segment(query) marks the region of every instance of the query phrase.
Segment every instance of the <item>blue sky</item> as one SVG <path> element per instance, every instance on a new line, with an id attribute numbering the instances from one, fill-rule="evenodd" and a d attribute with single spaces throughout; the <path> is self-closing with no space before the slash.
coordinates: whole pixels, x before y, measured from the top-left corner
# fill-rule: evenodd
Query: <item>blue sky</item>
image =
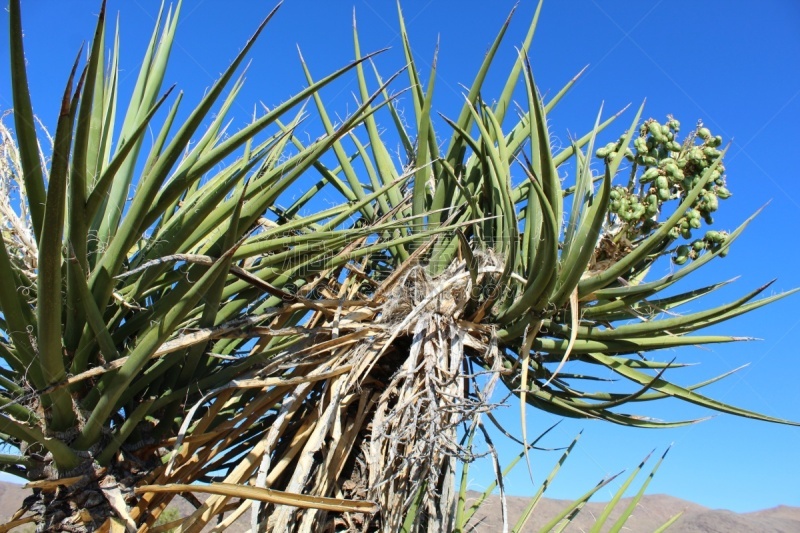
<path id="1" fill-rule="evenodd" d="M 726 159 L 729 188 L 734 194 L 717 217 L 718 228 L 731 229 L 763 205 L 770 203 L 726 258 L 689 281 L 683 288 L 741 276 L 714 301 L 728 301 L 773 278 L 779 278 L 768 293 L 799 287 L 800 177 L 796 146 L 800 138 L 800 6 L 795 0 L 769 0 L 755 5 L 742 0 L 721 3 L 575 0 L 546 2 L 530 55 L 540 91 L 552 94 L 585 65 L 590 65 L 579 83 L 550 117 L 551 133 L 562 143 L 590 129 L 602 102 L 607 114 L 647 98 L 645 115 L 663 120 L 670 112 L 688 128 L 698 120 L 733 144 Z M 604 476 L 634 465 L 652 449 L 675 445 L 649 489 L 650 493 L 666 493 L 712 507 L 749 511 L 782 504 L 800 505 L 800 429 L 724 416 L 691 427 L 659 431 L 631 430 L 593 421 L 565 422 L 545 442 L 551 446 L 566 445 L 580 428 L 585 430 L 580 444 L 550 492 L 553 497 L 575 497 Z M 246 84 L 232 113 L 237 125 L 248 119 L 258 101 L 274 106 L 305 85 L 295 46 L 299 44 L 313 74 L 318 78 L 352 59 L 351 23 L 355 6 L 363 51 L 391 48 L 375 61 L 385 77 L 403 65 L 395 3 L 390 0 L 287 0 L 251 54 Z M 716 332 L 756 337 L 764 340 L 702 349 L 688 348 L 662 357 L 701 365 L 671 375 L 677 382 L 690 385 L 750 362 L 749 367 L 705 391 L 714 398 L 778 417 L 800 420 L 800 349 L 799 295 L 717 327 Z M 426 74 L 439 39 L 436 109 L 453 117 L 463 100 L 461 85 L 470 83 L 482 57 L 516 0 L 477 1 L 405 0 L 402 5 L 419 69 Z M 188 0 L 184 4 L 167 84 L 176 83 L 192 103 L 210 86 L 273 4 L 269 2 Z M 60 93 L 80 44 L 91 37 L 99 2 L 76 0 L 69 2 L 22 2 L 33 107 L 46 124 L 54 124 Z M 111 0 L 109 10 L 120 15 L 123 52 L 121 63 L 123 91 L 131 89 L 159 4 L 153 0 Z M 534 0 L 521 0 L 484 99 L 491 99 L 517 55 L 514 48 L 523 38 L 535 8 Z M 12 107 L 8 71 L 7 14 L 3 11 L 0 45 L 0 111 Z M 354 106 L 352 78 L 323 92 L 327 107 L 343 115 Z M 672 420 L 702 416 L 707 412 L 673 401 L 647 409 L 648 414 Z M 534 491 L 524 465 L 510 478 L 510 491 L 521 494 Z M 529 434 L 537 434 L 556 419 L 533 411 L 529 415 Z M 557 456 L 534 455 L 534 475 L 539 482 Z M 512 406 L 501 415 L 508 428 L 518 428 L 518 411 Z M 617 136 L 633 117 L 631 110 L 608 134 Z M 488 471 L 472 480 L 475 489 L 489 482 Z M 502 452 L 517 453 L 516 449 L 498 439 Z M 318 135 L 313 119 L 308 121 L 308 135 Z"/>

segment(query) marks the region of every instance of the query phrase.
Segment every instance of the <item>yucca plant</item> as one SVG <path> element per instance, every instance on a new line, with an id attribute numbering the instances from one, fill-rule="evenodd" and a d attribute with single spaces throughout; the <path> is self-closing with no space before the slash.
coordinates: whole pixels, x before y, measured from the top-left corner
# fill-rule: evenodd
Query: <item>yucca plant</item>
<path id="1" fill-rule="evenodd" d="M 448 531 L 462 527 L 454 482 L 458 463 L 471 457 L 461 438 L 490 410 L 492 389 L 505 386 L 529 405 L 565 416 L 595 418 L 638 427 L 674 426 L 692 421 L 662 422 L 618 411 L 621 406 L 670 396 L 734 415 L 787 423 L 715 401 L 689 388 L 666 381 L 666 371 L 682 366 L 649 359 L 653 350 L 742 339 L 690 334 L 782 298 L 784 294 L 754 300 L 763 287 L 727 305 L 685 315 L 675 314 L 722 284 L 666 296 L 671 285 L 725 253 L 751 219 L 729 234 L 714 229 L 692 240 L 727 195 L 720 139 L 701 127 L 680 141 L 678 121 L 643 120 L 641 107 L 619 140 L 597 150 L 598 163 L 592 164 L 597 136 L 619 116 L 598 117 L 593 129 L 560 152 L 551 148 L 546 114 L 561 101 L 575 79 L 545 103 L 537 91 L 527 56 L 541 4 L 501 94 L 489 106 L 481 90 L 508 23 L 494 41 L 456 118 L 438 117 L 433 108 L 435 67 L 423 84 L 400 16 L 408 82 L 382 77 L 354 34 L 355 62 L 317 81 L 303 62 L 309 86 L 233 134 L 226 131 L 225 117 L 242 85 L 234 74 L 274 11 L 183 122 L 176 119 L 182 98 L 161 87 L 181 5 L 160 15 L 129 102 L 120 101 L 117 36 L 107 57 L 104 7 L 84 67 L 77 61 L 65 89 L 52 146 L 40 140 L 28 93 L 19 0 L 9 1 L 14 133 L 4 129 L 3 236 L 0 252 L 0 355 L 0 438 L 19 452 L 1 457 L 2 469 L 28 479 L 36 495 L 26 503 L 41 530 L 88 531 L 114 524 L 132 531 L 197 531 L 218 518 L 217 532 L 249 510 L 255 531 L 319 530 Z M 335 127 L 318 90 L 341 77 L 354 75 L 361 104 Z M 571 360 L 611 370 L 633 383 L 630 392 L 597 389 L 591 373 L 569 373 Z M 177 492 L 197 503 L 197 511 L 179 524 L 152 526 Z M 307 99 L 315 108 L 325 134 L 308 144 L 298 135 Z M 669 257 L 682 268 L 658 280 L 645 279 L 652 264 Z M 402 121 L 391 88 L 398 83 L 413 108 Z M 342 195 L 337 207 L 319 208 L 322 188 Z M 577 169 L 575 182 L 563 188 L 558 170 L 568 164 Z M 389 154 L 393 141 L 405 147 L 406 159 L 398 164 Z M 305 190 L 287 207 L 278 207 L 283 192 Z M 378 129 L 379 112 L 396 127 L 388 133 Z M 211 493 L 201 505 L 191 493 Z M 143 137 L 148 129 L 158 132 L 150 144 Z"/>

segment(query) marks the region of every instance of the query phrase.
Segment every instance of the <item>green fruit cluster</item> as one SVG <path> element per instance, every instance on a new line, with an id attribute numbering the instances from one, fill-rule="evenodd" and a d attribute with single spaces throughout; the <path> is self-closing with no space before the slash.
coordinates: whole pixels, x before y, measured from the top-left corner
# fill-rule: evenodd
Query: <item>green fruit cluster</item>
<path id="1" fill-rule="evenodd" d="M 684 244 L 676 247 L 673 262 L 678 265 L 682 265 L 689 260 L 697 259 L 703 251 L 708 250 L 715 252 L 719 250 L 728 238 L 728 233 L 711 230 L 709 230 L 702 239 L 697 239 L 693 241 L 688 245 Z M 727 249 L 720 251 L 719 256 L 724 257 L 727 253 Z"/>
<path id="2" fill-rule="evenodd" d="M 712 135 L 711 131 L 699 123 L 683 142 L 679 142 L 680 122 L 669 116 L 664 124 L 652 118 L 645 121 L 639 128 L 639 135 L 633 140 L 633 148 L 624 145 L 624 136 L 598 149 L 595 156 L 609 161 L 621 152 L 632 165 L 631 178 L 627 186 L 616 186 L 611 190 L 609 214 L 625 227 L 627 238 L 632 240 L 648 234 L 658 227 L 658 219 L 665 203 L 674 200 L 682 201 L 699 182 L 706 169 L 717 161 L 723 155 L 719 148 L 722 143 L 722 137 Z M 720 163 L 692 206 L 670 231 L 669 238 L 691 240 L 693 231 L 713 223 L 712 215 L 719 207 L 719 200 L 728 199 L 732 195 L 725 185 L 724 173 L 726 168 Z M 704 250 L 720 246 L 718 242 L 705 238 L 677 247 L 673 259 L 676 264 L 683 264 L 689 259 L 694 259 Z"/>
<path id="3" fill-rule="evenodd" d="M 648 197 L 643 200 L 636 194 L 631 192 L 626 188 L 621 186 L 616 186 L 610 192 L 610 211 L 616 215 L 622 220 L 629 224 L 636 224 L 647 215 L 654 216 L 658 214 L 658 209 L 657 198 L 652 199 Z"/>

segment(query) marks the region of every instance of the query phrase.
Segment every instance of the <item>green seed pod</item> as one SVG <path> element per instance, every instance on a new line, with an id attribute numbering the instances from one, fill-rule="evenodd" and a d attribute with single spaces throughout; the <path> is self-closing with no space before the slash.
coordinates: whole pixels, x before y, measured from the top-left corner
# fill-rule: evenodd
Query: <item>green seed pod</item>
<path id="1" fill-rule="evenodd" d="M 646 139 L 642 137 L 639 137 L 634 140 L 634 146 L 637 151 L 637 155 L 644 155 L 650 150 L 648 149 Z"/>
<path id="2" fill-rule="evenodd" d="M 665 188 L 660 188 L 662 189 L 658 189 L 658 193 L 657 194 L 659 199 L 664 202 L 669 200 L 671 195 L 669 189 Z"/>
<path id="3" fill-rule="evenodd" d="M 659 170 L 656 168 L 650 168 L 644 172 L 640 178 L 640 183 L 648 183 L 655 180 L 659 177 Z"/>
<path id="4" fill-rule="evenodd" d="M 680 169 L 684 169 L 688 163 L 688 160 L 683 158 L 677 161 L 677 164 Z"/>
<path id="5" fill-rule="evenodd" d="M 728 198 L 732 195 L 728 189 L 723 186 L 718 186 L 716 189 L 716 193 L 719 198 L 724 200 Z"/>
<path id="6" fill-rule="evenodd" d="M 700 229 L 702 225 L 702 223 L 700 219 L 694 219 L 694 218 L 689 220 L 689 226 L 693 229 Z"/>
<path id="7" fill-rule="evenodd" d="M 601 158 L 605 158 L 608 156 L 609 152 L 606 148 L 602 147 L 596 150 L 596 157 Z"/>
<path id="8" fill-rule="evenodd" d="M 722 237 L 720 232 L 713 230 L 711 230 L 706 232 L 704 239 L 711 243 L 718 244 L 722 242 Z"/>
<path id="9" fill-rule="evenodd" d="M 661 126 L 657 121 L 653 120 L 648 125 L 648 130 L 651 135 L 655 138 L 661 136 Z"/>
<path id="10" fill-rule="evenodd" d="M 673 258 L 673 262 L 677 265 L 682 265 L 686 263 L 688 259 L 688 255 L 686 256 L 677 256 Z"/>
<path id="11" fill-rule="evenodd" d="M 722 137 L 718 135 L 707 141 L 708 146 L 715 147 L 719 147 L 722 143 Z"/>
<path id="12" fill-rule="evenodd" d="M 667 145 L 667 149 L 673 152 L 680 152 L 682 147 L 679 143 L 673 140 L 674 141 L 670 141 Z"/>
<path id="13" fill-rule="evenodd" d="M 709 158 L 714 159 L 718 158 L 721 154 L 721 152 L 715 148 L 711 147 L 707 147 L 703 149 L 703 151 L 704 155 Z"/>
<path id="14" fill-rule="evenodd" d="M 670 120 L 668 124 L 670 128 L 676 132 L 680 131 L 680 122 L 677 120 L 674 119 Z"/>
<path id="15" fill-rule="evenodd" d="M 692 238 L 692 234 L 690 229 L 686 229 L 681 231 L 681 235 L 684 239 L 688 240 Z"/>
<path id="16" fill-rule="evenodd" d="M 713 225 L 714 221 L 713 217 L 710 215 L 711 214 L 707 212 L 703 214 L 703 218 L 706 224 L 709 225 Z"/>
<path id="17" fill-rule="evenodd" d="M 719 253 L 718 256 L 723 258 L 727 256 L 729 251 L 729 248 L 726 248 Z"/>
<path id="18" fill-rule="evenodd" d="M 699 210 L 695 209 L 691 209 L 687 212 L 687 216 L 690 220 L 694 219 L 698 220 L 701 218 L 701 214 Z"/>
<path id="19" fill-rule="evenodd" d="M 669 126 L 667 125 L 660 125 L 660 131 L 661 135 L 665 137 L 669 134 L 670 134 Z"/>
<path id="20" fill-rule="evenodd" d="M 706 194 L 706 202 L 707 210 L 710 212 L 716 211 L 718 208 L 718 196 L 712 193 Z"/>
<path id="21" fill-rule="evenodd" d="M 668 130 L 667 128 L 667 133 L 665 133 L 665 136 L 668 142 L 672 142 L 674 139 L 674 133 Z"/>
<path id="22" fill-rule="evenodd" d="M 619 211 L 621 204 L 622 203 L 618 200 L 613 200 L 610 204 L 610 208 L 611 212 L 616 213 Z"/>
<path id="23" fill-rule="evenodd" d="M 659 168 L 665 168 L 667 165 L 676 163 L 675 159 L 674 159 L 670 157 L 664 157 L 664 158 L 660 160 L 658 164 Z"/>
<path id="24" fill-rule="evenodd" d="M 609 193 L 609 197 L 614 200 L 618 199 L 620 196 L 620 192 L 618 189 L 614 188 Z"/>
<path id="25" fill-rule="evenodd" d="M 680 234 L 680 230 L 678 227 L 674 227 L 669 230 L 668 234 L 669 238 L 674 240 L 679 238 Z"/>
<path id="26" fill-rule="evenodd" d="M 659 175 L 655 180 L 655 186 L 660 189 L 665 189 L 669 187 L 669 181 L 667 177 L 662 175 Z"/>
<path id="27" fill-rule="evenodd" d="M 708 140 L 711 136 L 711 132 L 708 128 L 702 127 L 704 128 L 699 128 L 697 131 L 697 136 L 704 140 Z"/>
<path id="28" fill-rule="evenodd" d="M 648 204 L 646 211 L 647 216 L 652 217 L 658 214 L 659 209 L 657 203 L 655 204 Z"/>
<path id="29" fill-rule="evenodd" d="M 703 251 L 706 247 L 706 242 L 703 240 L 699 239 L 692 242 L 691 245 L 693 249 L 694 250 L 698 252 Z"/>
<path id="30" fill-rule="evenodd" d="M 657 166 L 658 162 L 657 158 L 652 156 L 651 156 L 647 156 L 643 158 L 644 165 L 651 167 L 653 167 Z"/>

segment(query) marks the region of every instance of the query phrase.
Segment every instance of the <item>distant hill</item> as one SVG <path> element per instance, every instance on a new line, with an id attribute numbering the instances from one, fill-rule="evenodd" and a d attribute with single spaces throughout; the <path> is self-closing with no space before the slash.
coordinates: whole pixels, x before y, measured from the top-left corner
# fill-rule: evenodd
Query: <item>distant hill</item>
<path id="1" fill-rule="evenodd" d="M 800 507 L 782 506 L 750 513 L 736 513 L 725 510 L 714 510 L 677 498 L 665 495 L 647 495 L 642 500 L 623 530 L 627 533 L 650 533 L 674 515 L 683 512 L 682 517 L 668 530 L 673 533 L 800 533 Z M 496 533 L 503 530 L 499 497 L 489 497 L 476 515 L 476 533 Z M 525 528 L 524 532 L 537 532 L 571 502 L 564 500 L 542 499 Z M 18 485 L 0 482 L 0 524 L 4 523 L 18 508 L 29 492 Z M 565 531 L 576 533 L 587 531 L 602 511 L 605 503 L 589 503 Z M 525 509 L 529 500 L 522 497 L 508 497 L 507 502 L 509 515 L 512 525 Z M 249 530 L 249 514 L 228 528 L 228 533 L 242 533 Z M 192 510 L 191 505 L 180 497 L 176 497 L 173 504 L 184 516 Z M 622 500 L 608 522 L 609 528 L 630 500 Z M 469 498 L 476 498 L 478 493 L 470 493 Z M 15 531 L 27 531 L 21 527 Z"/>
<path id="2" fill-rule="evenodd" d="M 673 533 L 800 533 L 800 507 L 783 506 L 751 513 L 736 513 L 725 510 L 713 510 L 697 504 L 666 495 L 645 495 L 622 531 L 629 533 L 651 533 L 677 513 L 684 513 L 668 530 Z M 544 499 L 539 504 L 525 528 L 525 532 L 537 532 L 548 522 L 572 502 L 564 500 L 552 500 Z M 502 524 L 499 498 L 492 498 L 475 515 L 483 520 L 475 532 L 495 533 L 502 530 Z M 588 531 L 605 507 L 605 502 L 588 503 L 577 517 L 564 531 L 576 533 Z M 512 524 L 521 515 L 528 502 L 527 498 L 509 497 L 508 502 L 508 512 Z M 623 499 L 612 513 L 603 531 L 607 531 L 627 506 L 631 499 Z"/>

